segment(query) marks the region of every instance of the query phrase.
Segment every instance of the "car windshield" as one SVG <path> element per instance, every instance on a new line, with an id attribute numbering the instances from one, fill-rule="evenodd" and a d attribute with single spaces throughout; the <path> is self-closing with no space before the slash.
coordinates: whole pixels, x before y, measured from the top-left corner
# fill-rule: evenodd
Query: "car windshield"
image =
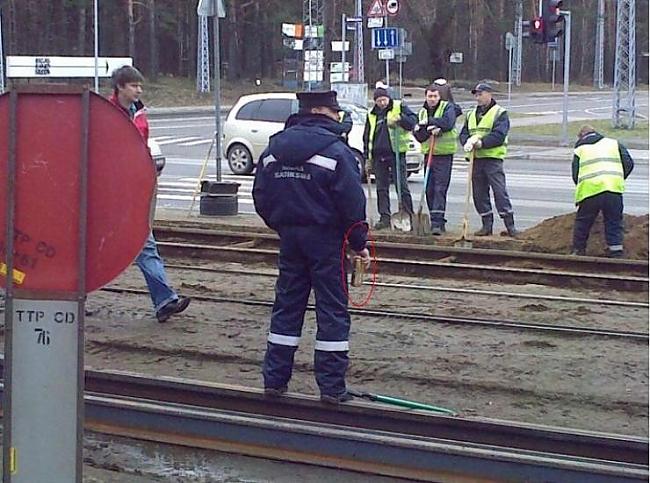
<path id="1" fill-rule="evenodd" d="M 365 124 L 366 119 L 367 115 L 367 109 L 362 106 L 355 104 L 342 101 L 339 101 L 339 105 L 346 111 L 350 112 L 352 118 L 353 124 L 357 124 L 361 125 Z"/>

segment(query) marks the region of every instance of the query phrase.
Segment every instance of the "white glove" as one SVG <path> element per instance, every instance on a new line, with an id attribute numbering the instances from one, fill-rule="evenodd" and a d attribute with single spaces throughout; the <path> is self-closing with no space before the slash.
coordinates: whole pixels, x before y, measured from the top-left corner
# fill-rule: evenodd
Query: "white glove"
<path id="1" fill-rule="evenodd" d="M 426 129 L 434 136 L 437 136 L 441 133 L 441 129 L 435 126 L 430 126 Z"/>
<path id="2" fill-rule="evenodd" d="M 467 140 L 463 147 L 464 151 L 469 153 L 470 152 L 474 149 L 474 145 L 471 138 Z"/>
<path id="3" fill-rule="evenodd" d="M 469 137 L 463 148 L 465 152 L 471 152 L 474 148 L 479 148 L 483 145 L 482 144 L 480 137 L 478 135 L 474 135 L 470 137 Z"/>

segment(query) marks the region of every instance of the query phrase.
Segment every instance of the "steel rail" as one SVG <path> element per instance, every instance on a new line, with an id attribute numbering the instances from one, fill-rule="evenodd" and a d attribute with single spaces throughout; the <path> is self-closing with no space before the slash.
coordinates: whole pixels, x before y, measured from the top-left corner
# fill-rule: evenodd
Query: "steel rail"
<path id="1" fill-rule="evenodd" d="M 376 250 L 388 258 L 399 258 L 421 260 L 440 260 L 471 264 L 498 265 L 520 262 L 528 265 L 536 263 L 536 268 L 564 268 L 568 267 L 572 270 L 580 266 L 585 272 L 595 273 L 634 274 L 647 277 L 650 267 L 648 260 L 617 259 L 601 257 L 568 255 L 514 250 L 503 250 L 483 248 L 468 248 L 420 243 L 407 243 L 379 239 L 374 241 Z M 279 237 L 271 232 L 248 231 L 220 226 L 213 229 L 156 224 L 154 231 L 161 241 L 177 241 L 225 245 L 257 246 L 277 249 L 279 245 Z M 392 237 L 381 236 L 387 239 Z"/>
<path id="2" fill-rule="evenodd" d="M 578 336 L 588 335 L 622 339 L 648 344 L 649 336 L 648 332 L 621 331 L 595 328 L 545 324 L 527 323 L 503 320 L 481 319 L 465 317 L 443 316 L 404 312 L 350 308 L 349 312 L 354 315 L 366 317 L 389 317 L 401 319 L 420 320 L 428 322 L 444 324 L 489 327 L 510 330 L 529 330 L 544 333 L 555 333 Z M 254 306 L 273 307 L 273 302 L 268 301 L 208 296 L 200 294 L 191 294 L 192 298 L 202 301 L 216 303 L 227 303 Z M 142 295 L 148 295 L 148 291 L 115 286 L 101 288 L 102 291 L 117 293 L 128 293 Z M 315 311 L 315 306 L 310 304 L 306 308 L 311 311 Z"/>
<path id="3" fill-rule="evenodd" d="M 578 297 L 570 297 L 540 294 L 530 294 L 514 292 L 509 292 L 475 289 L 467 289 L 417 284 L 376 282 L 373 285 L 379 287 L 453 293 L 460 293 L 465 294 L 541 300 L 548 300 L 572 303 L 603 305 L 622 306 L 645 308 L 650 308 L 649 302 L 641 302 L 605 299 L 597 299 Z M 169 269 L 238 275 L 277 278 L 278 272 L 263 272 L 251 270 L 241 270 L 207 267 L 167 264 L 164 266 Z M 365 281 L 364 285 L 370 286 L 374 283 Z"/>
<path id="4" fill-rule="evenodd" d="M 498 282 L 528 283 L 532 277 L 538 283 L 562 286 L 570 285 L 615 287 L 620 290 L 648 291 L 648 277 L 587 273 L 485 265 L 424 260 L 376 257 L 381 272 L 391 274 L 438 278 L 442 277 L 460 279 L 473 278 Z M 203 245 L 190 243 L 158 242 L 158 246 L 165 255 L 173 255 L 179 252 L 186 256 L 225 261 L 245 262 L 262 262 L 272 264 L 277 262 L 278 251 L 274 249 L 227 246 Z"/>
<path id="5" fill-rule="evenodd" d="M 646 438 L 579 431 L 544 426 L 476 418 L 469 419 L 436 415 L 425 412 L 388 409 L 372 403 L 353 402 L 335 407 L 324 406 L 316 398 L 291 394 L 272 401 L 266 400 L 260 390 L 167 377 L 152 378 L 132 373 L 86 370 L 86 428 L 110 434 L 285 460 L 430 481 L 480 481 L 484 480 L 589 482 L 648 481 L 648 442 Z"/>

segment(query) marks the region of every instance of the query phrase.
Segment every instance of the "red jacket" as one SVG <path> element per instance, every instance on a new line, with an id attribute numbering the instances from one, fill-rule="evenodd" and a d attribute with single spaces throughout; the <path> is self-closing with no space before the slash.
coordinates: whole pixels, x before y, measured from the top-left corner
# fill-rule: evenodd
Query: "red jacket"
<path id="1" fill-rule="evenodd" d="M 125 115 L 131 119 L 146 143 L 148 142 L 149 132 L 149 125 L 144 104 L 139 100 L 134 103 L 136 110 L 134 114 L 128 109 L 124 108 L 120 103 L 117 97 L 117 94 L 113 93 L 108 100 L 122 111 Z"/>

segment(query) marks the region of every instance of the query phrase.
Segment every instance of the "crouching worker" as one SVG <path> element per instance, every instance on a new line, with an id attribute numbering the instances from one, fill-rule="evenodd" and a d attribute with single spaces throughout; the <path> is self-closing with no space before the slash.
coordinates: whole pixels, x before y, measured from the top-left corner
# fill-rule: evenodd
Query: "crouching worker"
<path id="1" fill-rule="evenodd" d="M 576 185 L 575 200 L 578 210 L 575 218 L 572 255 L 585 255 L 587 242 L 591 228 L 599 212 L 603 213 L 606 242 L 608 246 L 608 257 L 623 257 L 623 203 L 624 181 L 633 170 L 634 164 L 628 150 L 616 140 L 603 137 L 592 126 L 586 125 L 580 129 L 575 147 L 572 168 L 572 176 Z"/>
<path id="2" fill-rule="evenodd" d="M 314 361 L 315 377 L 324 403 L 335 404 L 352 399 L 346 390 L 345 378 L 348 362 L 350 319 L 341 257 L 346 236 L 350 247 L 368 267 L 371 260 L 367 248 L 366 200 L 354 154 L 340 137 L 339 108 L 335 91 L 298 93 L 299 111 L 288 119 L 285 129 L 270 138 L 269 145 L 260 157 L 253 187 L 255 209 L 269 227 L 280 235 L 279 274 L 275 289 L 276 293 L 263 368 L 265 394 L 270 397 L 283 395 L 291 378 L 295 352 L 299 344 L 308 298 L 313 287 L 315 295 L 317 328 Z"/>

